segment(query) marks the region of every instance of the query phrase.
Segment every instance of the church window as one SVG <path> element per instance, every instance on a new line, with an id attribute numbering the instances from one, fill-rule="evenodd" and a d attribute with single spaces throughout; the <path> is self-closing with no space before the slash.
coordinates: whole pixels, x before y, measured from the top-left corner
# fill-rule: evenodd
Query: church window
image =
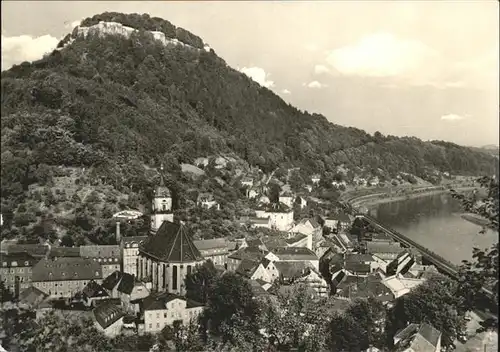
<path id="1" fill-rule="evenodd" d="M 172 285 L 173 290 L 177 290 L 177 266 L 174 265 L 172 268 Z"/>

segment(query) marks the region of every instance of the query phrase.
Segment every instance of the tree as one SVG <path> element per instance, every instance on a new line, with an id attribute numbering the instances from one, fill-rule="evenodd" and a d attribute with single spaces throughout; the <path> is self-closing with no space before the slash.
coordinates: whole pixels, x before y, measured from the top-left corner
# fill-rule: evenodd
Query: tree
<path id="1" fill-rule="evenodd" d="M 281 187 L 276 183 L 272 182 L 269 184 L 268 191 L 268 196 L 271 203 L 277 203 L 279 202 L 279 198 L 281 191 Z"/>
<path id="2" fill-rule="evenodd" d="M 464 260 L 459 270 L 459 278 L 460 291 L 465 300 L 466 309 L 482 308 L 485 298 L 482 288 L 485 287 L 492 291 L 493 297 L 487 300 L 489 304 L 494 304 L 498 313 L 498 270 L 499 262 L 498 258 L 499 248 L 498 242 L 487 249 L 482 250 L 478 248 L 473 248 L 473 261 Z M 478 180 L 482 188 L 486 190 L 486 197 L 483 199 L 476 199 L 475 194 L 468 196 L 451 190 L 452 196 L 460 201 L 464 209 L 469 212 L 474 213 L 482 217 L 488 221 L 488 227 L 498 233 L 499 229 L 499 183 L 497 178 L 483 177 Z M 492 318 L 485 321 L 481 330 L 488 329 L 498 329 L 498 318 Z M 482 227 L 481 233 L 486 232 L 486 227 Z"/>
<path id="3" fill-rule="evenodd" d="M 336 313 L 328 325 L 328 332 L 327 343 L 331 351 L 363 351 L 372 346 L 382 349 L 385 347 L 385 334 L 386 310 L 382 303 L 373 298 L 371 297 L 367 299 L 359 299 L 351 303 L 348 309 L 343 313 Z"/>
<path id="4" fill-rule="evenodd" d="M 208 295 L 212 286 L 219 275 L 218 271 L 211 260 L 208 260 L 200 266 L 196 267 L 194 271 L 186 276 L 185 280 L 186 290 L 186 297 L 195 301 L 205 304 L 207 301 Z"/>
<path id="5" fill-rule="evenodd" d="M 280 350 L 286 350 L 292 348 L 298 348 L 302 351 L 321 351 L 325 350 L 325 339 L 326 325 L 324 324 L 325 316 L 325 312 L 322 308 L 326 300 L 320 298 L 305 285 L 301 284 L 297 284 L 286 287 L 283 291 L 278 289 L 277 298 L 277 302 L 268 299 L 264 304 L 261 320 L 261 325 L 263 329 L 263 334 L 267 337 L 268 345 Z"/>
<path id="6" fill-rule="evenodd" d="M 459 286 L 457 282 L 450 279 L 439 274 L 436 274 L 407 294 L 397 299 L 388 314 L 387 335 L 389 345 L 395 333 L 404 328 L 410 323 L 414 323 L 418 324 L 426 322 L 431 324 L 442 333 L 442 346 L 447 347 L 453 346 L 453 342 L 457 337 L 465 328 L 465 309 L 463 309 L 463 300 L 459 293 Z"/>
<path id="7" fill-rule="evenodd" d="M 0 302 L 2 303 L 12 301 L 14 297 L 13 293 L 5 286 L 5 282 L 4 281 L 0 281 Z"/>
<path id="8" fill-rule="evenodd" d="M 200 319 L 204 330 L 206 330 L 212 335 L 221 338 L 223 343 L 230 342 L 236 345 L 242 340 L 251 343 L 256 343 L 256 339 L 259 335 L 259 331 L 258 321 L 260 310 L 258 304 L 253 298 L 253 293 L 250 284 L 242 277 L 234 273 L 227 273 L 217 278 L 209 292 L 206 307 Z"/>
<path id="9" fill-rule="evenodd" d="M 71 235 L 67 234 L 65 234 L 61 239 L 61 243 L 59 244 L 63 247 L 73 247 L 75 243 Z"/>

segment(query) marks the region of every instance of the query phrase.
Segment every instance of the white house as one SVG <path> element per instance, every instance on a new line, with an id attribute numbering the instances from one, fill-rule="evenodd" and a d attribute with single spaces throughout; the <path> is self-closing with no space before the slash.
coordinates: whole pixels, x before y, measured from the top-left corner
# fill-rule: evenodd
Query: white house
<path id="1" fill-rule="evenodd" d="M 312 248 L 317 246 L 322 239 L 322 234 L 321 230 L 322 230 L 321 226 L 313 219 L 303 219 L 299 222 L 294 225 L 290 231 L 291 232 L 304 234 L 308 236 L 312 234 Z"/>
<path id="2" fill-rule="evenodd" d="M 188 324 L 192 320 L 193 320 L 202 312 L 204 308 L 202 304 L 193 301 L 177 295 L 168 293 L 162 293 L 160 294 L 152 295 L 143 299 L 142 303 L 144 314 L 144 328 L 146 333 L 156 333 L 161 331 L 166 326 L 170 326 L 176 321 L 180 321 L 184 324 Z"/>
<path id="3" fill-rule="evenodd" d="M 308 204 L 306 199 L 302 197 L 299 196 L 296 200 L 301 209 L 303 209 L 308 206 L 306 205 Z"/>
<path id="4" fill-rule="evenodd" d="M 318 175 L 315 175 L 311 176 L 311 181 L 314 185 L 318 184 L 320 180 L 320 176 Z"/>
<path id="5" fill-rule="evenodd" d="M 288 247 L 305 247 L 311 250 L 313 250 L 313 241 L 312 234 L 304 235 L 306 234 L 289 232 L 288 237 L 285 241 Z"/>
<path id="6" fill-rule="evenodd" d="M 406 278 L 400 275 L 393 276 L 387 277 L 382 280 L 382 283 L 388 288 L 389 288 L 396 298 L 400 297 L 410 292 L 412 289 L 425 282 L 425 279 L 418 279 Z"/>
<path id="7" fill-rule="evenodd" d="M 214 208 L 218 210 L 220 210 L 220 206 L 216 200 L 214 198 L 212 194 L 208 193 L 202 193 L 198 195 L 198 199 L 197 200 L 198 206 L 208 209 Z"/>
<path id="8" fill-rule="evenodd" d="M 287 207 L 292 208 L 294 203 L 294 195 L 292 192 L 288 191 L 282 191 L 279 196 L 279 202 L 285 204 Z"/>
<path id="9" fill-rule="evenodd" d="M 241 181 L 242 185 L 246 186 L 247 187 L 253 187 L 254 182 L 252 178 L 248 177 L 244 177 Z"/>

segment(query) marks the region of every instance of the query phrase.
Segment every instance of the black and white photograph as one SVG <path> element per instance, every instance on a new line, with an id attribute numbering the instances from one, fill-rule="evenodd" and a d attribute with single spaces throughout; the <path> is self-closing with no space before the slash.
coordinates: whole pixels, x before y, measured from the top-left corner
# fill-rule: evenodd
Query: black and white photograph
<path id="1" fill-rule="evenodd" d="M 498 352 L 499 120 L 499 25 L 500 4 L 497 0 L 167 1 L 1 1 L 0 352 Z"/>

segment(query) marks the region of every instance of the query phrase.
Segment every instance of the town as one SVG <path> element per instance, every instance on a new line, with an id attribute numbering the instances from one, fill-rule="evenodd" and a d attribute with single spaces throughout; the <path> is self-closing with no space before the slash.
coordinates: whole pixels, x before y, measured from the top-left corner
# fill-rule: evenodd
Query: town
<path id="1" fill-rule="evenodd" d="M 185 224 L 174 217 L 172 193 L 164 183 L 163 166 L 159 170 L 160 178 L 151 201 L 150 227 L 148 233 L 124 237 L 121 232 L 122 224 L 131 224 L 144 214 L 133 210 L 125 210 L 113 215 L 116 222 L 115 235 L 116 245 L 84 245 L 77 247 L 62 247 L 49 244 L 20 244 L 10 240 L 2 240 L 2 282 L 16 304 L 35 310 L 37 319 L 52 310 L 62 310 L 90 312 L 96 327 L 109 337 L 115 337 L 124 332 L 136 334 L 158 333 L 179 321 L 187 325 L 203 312 L 204 304 L 186 297 L 186 279 L 208 262 L 221 273 L 234 273 L 247 280 L 252 289 L 254 300 L 269 298 L 288 287 L 302 285 L 312 293 L 311 299 L 328 299 L 330 303 L 345 306 L 358 298 L 372 297 L 387 306 L 392 305 L 394 300 L 405 295 L 438 272 L 434 265 L 424 265 L 421 254 L 414 249 L 404 247 L 388 234 L 370 227 L 339 203 L 328 204 L 324 212 L 311 217 L 303 216 L 298 220 L 293 209 L 304 209 L 312 199 L 306 195 L 321 181 L 320 175 L 313 175 L 300 195 L 293 192 L 288 184 L 274 178 L 272 174 L 257 181 L 248 176 L 241 177 L 241 183 L 245 190 L 243 194 L 255 204 L 253 213 L 235 220 L 249 235 L 239 238 L 219 238 L 195 240 Z M 407 329 L 415 329 L 414 333 L 402 332 L 394 338 L 397 345 L 417 344 L 422 338 L 437 352 L 440 347 L 440 332 L 430 325 L 415 326 L 410 324 Z M 210 193 L 199 193 L 197 207 L 220 211 L 220 205 Z M 279 191 L 274 198 L 267 186 L 279 184 Z M 346 186 L 346 181 L 332 181 L 333 187 Z"/>

